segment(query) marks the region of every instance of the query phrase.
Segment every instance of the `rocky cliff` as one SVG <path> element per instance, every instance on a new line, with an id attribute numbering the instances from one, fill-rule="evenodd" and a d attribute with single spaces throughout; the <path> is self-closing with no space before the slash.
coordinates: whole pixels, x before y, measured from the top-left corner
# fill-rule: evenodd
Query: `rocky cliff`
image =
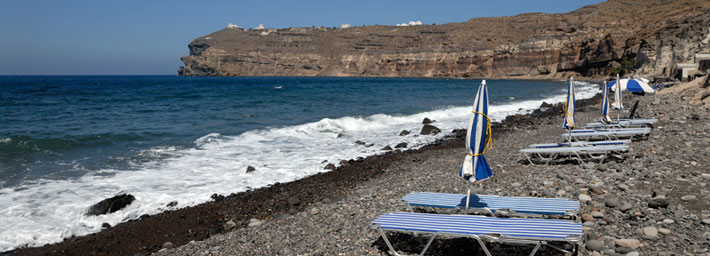
<path id="1" fill-rule="evenodd" d="M 653 1 L 639 0 L 613 0 L 599 4 L 587 6 L 569 13 L 557 14 L 531 13 L 508 17 L 476 18 L 460 23 L 401 27 L 391 26 L 371 26 L 347 28 L 298 28 L 255 30 L 244 30 L 237 28 L 226 28 L 196 39 L 189 44 L 190 55 L 182 58 L 185 65 L 178 73 L 185 76 L 366 76 L 389 77 L 484 77 L 507 78 L 556 78 L 571 75 L 590 77 L 599 77 L 617 73 L 633 73 L 663 77 L 673 76 L 676 63 L 691 61 L 695 53 L 710 53 L 710 0 Z"/>

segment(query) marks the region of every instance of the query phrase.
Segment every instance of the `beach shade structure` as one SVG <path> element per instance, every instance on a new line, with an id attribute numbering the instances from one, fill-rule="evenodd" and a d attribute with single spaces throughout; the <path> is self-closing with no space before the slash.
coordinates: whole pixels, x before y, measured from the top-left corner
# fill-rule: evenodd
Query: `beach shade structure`
<path id="1" fill-rule="evenodd" d="M 617 88 L 616 84 L 618 83 L 621 90 L 629 92 L 636 94 L 642 94 L 640 95 L 648 94 L 652 94 L 656 91 L 648 84 L 648 80 L 643 78 L 637 78 L 619 79 L 617 76 L 617 81 L 613 81 L 607 85 L 608 88 L 614 90 Z"/>
<path id="2" fill-rule="evenodd" d="M 568 130 L 571 135 L 572 130 L 575 126 L 575 119 L 574 115 L 575 107 L 575 98 L 573 78 L 571 78 L 568 86 L 567 95 L 564 104 L 563 108 L 565 115 L 562 127 Z"/>
<path id="3" fill-rule="evenodd" d="M 601 120 L 602 120 L 604 124 L 611 123 L 612 121 L 610 117 L 609 116 L 609 106 L 608 93 L 609 89 L 606 85 L 606 80 L 603 87 L 602 88 L 602 99 L 600 104 L 600 108 Z"/>
<path id="4" fill-rule="evenodd" d="M 459 176 L 469 181 L 466 202 L 466 207 L 465 212 L 468 213 L 469 203 L 472 183 L 486 179 L 492 176 L 492 171 L 484 156 L 486 150 L 491 148 L 491 121 L 488 115 L 488 95 L 486 81 L 483 80 L 479 87 L 475 97 L 472 111 L 467 128 L 466 144 L 467 154 L 459 173 Z"/>

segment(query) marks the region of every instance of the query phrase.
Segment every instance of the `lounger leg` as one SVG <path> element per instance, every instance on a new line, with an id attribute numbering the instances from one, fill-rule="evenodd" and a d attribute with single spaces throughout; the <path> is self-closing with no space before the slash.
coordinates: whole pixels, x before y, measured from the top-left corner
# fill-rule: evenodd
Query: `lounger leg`
<path id="1" fill-rule="evenodd" d="M 468 215 L 469 206 L 471 190 L 471 186 L 472 186 L 471 182 L 468 182 L 468 188 L 466 200 L 465 211 L 465 215 Z"/>
<path id="2" fill-rule="evenodd" d="M 538 250 L 541 246 L 542 243 L 537 243 L 533 250 L 532 251 L 529 255 L 530 256 L 534 256 Z"/>
<path id="3" fill-rule="evenodd" d="M 473 237 L 476 239 L 484 251 L 487 256 L 492 256 L 490 252 L 488 250 L 486 246 L 484 241 L 478 236 L 474 235 Z"/>
<path id="4" fill-rule="evenodd" d="M 378 231 L 386 244 L 391 252 L 396 256 L 400 256 L 393 247 L 389 240 L 388 239 L 386 235 L 382 229 L 378 227 Z"/>
<path id="5" fill-rule="evenodd" d="M 531 165 L 535 165 L 531 159 L 529 154 L 525 154 L 525 155 L 527 159 Z"/>
<path id="6" fill-rule="evenodd" d="M 419 255 L 422 256 L 423 256 L 425 252 L 426 252 L 433 241 L 438 235 L 438 233 L 434 233 L 436 234 L 433 234 L 431 238 L 429 240 L 424 248 Z"/>

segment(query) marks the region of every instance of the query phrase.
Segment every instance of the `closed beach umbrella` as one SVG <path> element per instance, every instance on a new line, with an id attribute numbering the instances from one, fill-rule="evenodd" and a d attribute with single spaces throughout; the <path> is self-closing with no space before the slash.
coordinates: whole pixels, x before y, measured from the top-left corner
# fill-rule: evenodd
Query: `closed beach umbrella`
<path id="1" fill-rule="evenodd" d="M 472 111 L 467 128 L 466 142 L 467 154 L 459 173 L 459 176 L 469 181 L 468 193 L 466 203 L 466 213 L 468 213 L 468 208 L 470 197 L 471 183 L 489 178 L 492 174 L 492 171 L 484 156 L 486 150 L 491 148 L 491 121 L 488 115 L 488 96 L 486 83 L 484 79 L 479 87 L 475 97 Z"/>
<path id="2" fill-rule="evenodd" d="M 617 110 L 617 120 L 619 117 L 619 112 L 623 110 L 622 93 L 622 89 L 620 89 L 621 84 L 620 81 L 618 73 L 617 76 L 617 81 L 610 83 L 613 84 L 613 89 L 611 89 L 615 92 L 614 97 L 615 102 L 611 105 Z"/>
<path id="3" fill-rule="evenodd" d="M 565 102 L 563 108 L 565 115 L 562 127 L 569 130 L 570 135 L 569 140 L 571 143 L 571 134 L 572 130 L 575 126 L 575 120 L 574 116 L 575 106 L 575 96 L 574 89 L 573 78 L 570 78 L 570 82 L 569 82 L 567 94 Z"/>
<path id="4" fill-rule="evenodd" d="M 650 94 L 655 93 L 655 90 L 648 84 L 648 80 L 643 78 L 623 79 L 618 79 L 618 76 L 616 81 L 614 81 L 607 85 L 608 88 L 615 91 L 617 87 L 617 80 L 620 86 L 621 90 L 631 92 L 635 94 L 644 94 L 648 93 Z"/>
<path id="5" fill-rule="evenodd" d="M 602 119 L 604 123 L 608 123 L 612 122 L 611 118 L 610 118 L 608 113 L 609 111 L 609 106 L 608 93 L 609 89 L 606 85 L 606 80 L 603 87 L 602 88 L 602 98 L 600 106 L 600 110 Z"/>

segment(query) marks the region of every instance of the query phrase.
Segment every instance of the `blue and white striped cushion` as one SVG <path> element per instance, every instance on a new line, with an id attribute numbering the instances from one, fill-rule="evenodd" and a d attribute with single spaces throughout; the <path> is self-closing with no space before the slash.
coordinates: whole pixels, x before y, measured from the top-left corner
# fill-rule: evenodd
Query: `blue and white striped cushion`
<path id="1" fill-rule="evenodd" d="M 492 235 L 499 234 L 514 238 L 521 238 L 535 240 L 577 240 L 582 234 L 582 224 L 566 220 L 536 219 L 506 218 L 500 218 L 472 215 L 455 215 L 398 212 L 397 213 L 383 214 L 372 222 L 384 230 L 435 233 L 443 233 L 457 235 Z"/>
<path id="2" fill-rule="evenodd" d="M 472 194 L 469 204 L 470 208 L 485 208 L 494 211 L 497 209 L 506 209 L 513 210 L 519 213 L 548 214 L 564 214 L 569 211 L 579 211 L 579 201 L 560 198 L 517 197 L 510 197 Z M 434 192 L 416 192 L 408 195 L 403 198 L 407 203 L 414 206 L 442 208 L 465 208 L 466 194 L 432 193 Z"/>

